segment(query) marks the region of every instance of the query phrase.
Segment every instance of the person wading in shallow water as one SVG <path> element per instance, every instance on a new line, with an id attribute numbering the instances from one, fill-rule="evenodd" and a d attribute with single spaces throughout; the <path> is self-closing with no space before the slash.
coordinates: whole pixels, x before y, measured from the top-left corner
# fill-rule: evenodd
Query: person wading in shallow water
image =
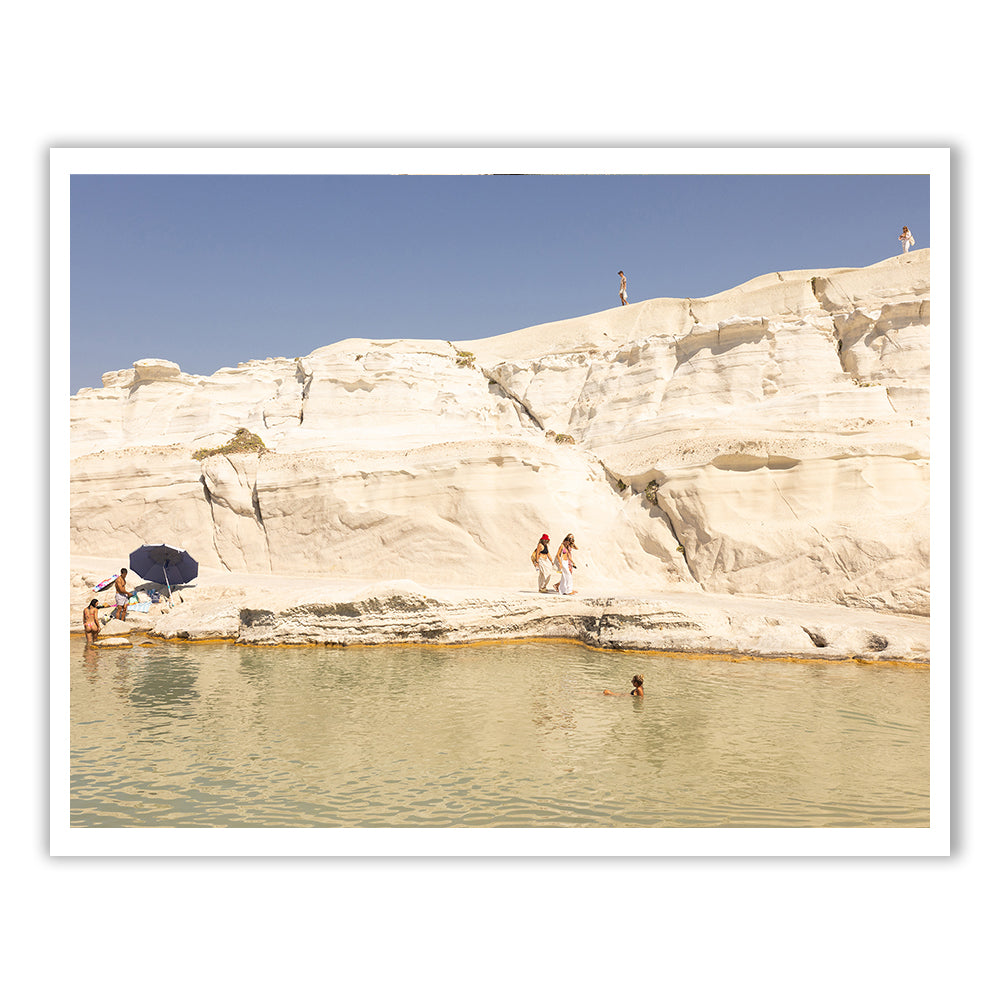
<path id="1" fill-rule="evenodd" d="M 628 694 L 637 697 L 644 697 L 643 685 L 644 679 L 643 675 L 638 674 L 633 676 L 632 680 L 633 688 Z M 619 696 L 619 693 L 604 689 L 603 695 Z"/>
<path id="2" fill-rule="evenodd" d="M 549 580 L 554 571 L 552 560 L 548 550 L 549 536 L 543 533 L 531 557 L 533 564 L 538 572 L 538 589 L 540 593 L 547 593 Z"/>
<path id="3" fill-rule="evenodd" d="M 84 610 L 83 615 L 83 620 L 86 638 L 86 643 L 88 646 L 94 644 L 99 634 L 101 628 L 98 616 L 98 602 L 95 597 Z"/>

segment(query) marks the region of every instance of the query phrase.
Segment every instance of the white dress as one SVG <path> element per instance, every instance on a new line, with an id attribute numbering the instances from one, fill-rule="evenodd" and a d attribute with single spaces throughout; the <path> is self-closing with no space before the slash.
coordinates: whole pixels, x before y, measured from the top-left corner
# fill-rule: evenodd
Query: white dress
<path id="1" fill-rule="evenodd" d="M 573 587 L 572 574 L 570 556 L 561 548 L 557 555 L 556 567 L 562 575 L 557 589 L 560 594 L 568 595 L 572 593 Z"/>

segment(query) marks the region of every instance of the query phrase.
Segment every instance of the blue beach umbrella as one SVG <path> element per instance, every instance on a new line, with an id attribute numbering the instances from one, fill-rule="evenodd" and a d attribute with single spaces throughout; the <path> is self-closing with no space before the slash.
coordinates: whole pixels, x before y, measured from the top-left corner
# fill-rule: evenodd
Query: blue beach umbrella
<path id="1" fill-rule="evenodd" d="M 184 550 L 163 544 L 141 545 L 129 555 L 129 568 L 144 580 L 166 584 L 170 594 L 170 587 L 190 582 L 198 575 L 198 563 Z"/>

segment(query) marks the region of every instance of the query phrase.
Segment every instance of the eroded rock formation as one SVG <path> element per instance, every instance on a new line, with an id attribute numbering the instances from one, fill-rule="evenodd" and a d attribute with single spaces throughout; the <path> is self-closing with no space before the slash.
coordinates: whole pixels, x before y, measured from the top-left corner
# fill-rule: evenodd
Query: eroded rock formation
<path id="1" fill-rule="evenodd" d="M 345 340 L 301 358 L 254 361 L 204 377 L 184 374 L 171 362 L 151 358 L 104 376 L 102 388 L 81 390 L 71 401 L 71 552 L 89 555 L 126 551 L 144 542 L 164 540 L 188 548 L 204 566 L 253 573 L 288 573 L 372 580 L 409 579 L 428 586 L 531 586 L 535 578 L 527 556 L 543 530 L 556 541 L 573 531 L 580 546 L 580 593 L 699 590 L 779 597 L 923 614 L 929 612 L 929 250 L 863 268 L 767 275 L 704 300 L 658 299 L 475 342 Z M 241 426 L 262 437 L 268 452 L 192 457 L 196 451 L 223 445 Z"/>

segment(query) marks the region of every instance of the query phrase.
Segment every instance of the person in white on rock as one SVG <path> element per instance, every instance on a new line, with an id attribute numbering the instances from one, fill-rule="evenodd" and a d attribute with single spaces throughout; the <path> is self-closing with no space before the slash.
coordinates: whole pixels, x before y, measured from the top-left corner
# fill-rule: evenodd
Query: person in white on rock
<path id="1" fill-rule="evenodd" d="M 898 238 L 902 245 L 902 254 L 908 253 L 909 249 L 914 245 L 914 240 L 912 235 L 907 226 L 904 225 L 902 233 Z"/>
<path id="2" fill-rule="evenodd" d="M 575 541 L 573 535 L 569 533 L 563 541 L 558 550 L 555 565 L 556 569 L 561 573 L 561 578 L 557 589 L 559 594 L 568 595 L 577 593 L 573 588 L 573 571 L 576 567 L 572 557 L 572 550 L 576 548 Z"/>

